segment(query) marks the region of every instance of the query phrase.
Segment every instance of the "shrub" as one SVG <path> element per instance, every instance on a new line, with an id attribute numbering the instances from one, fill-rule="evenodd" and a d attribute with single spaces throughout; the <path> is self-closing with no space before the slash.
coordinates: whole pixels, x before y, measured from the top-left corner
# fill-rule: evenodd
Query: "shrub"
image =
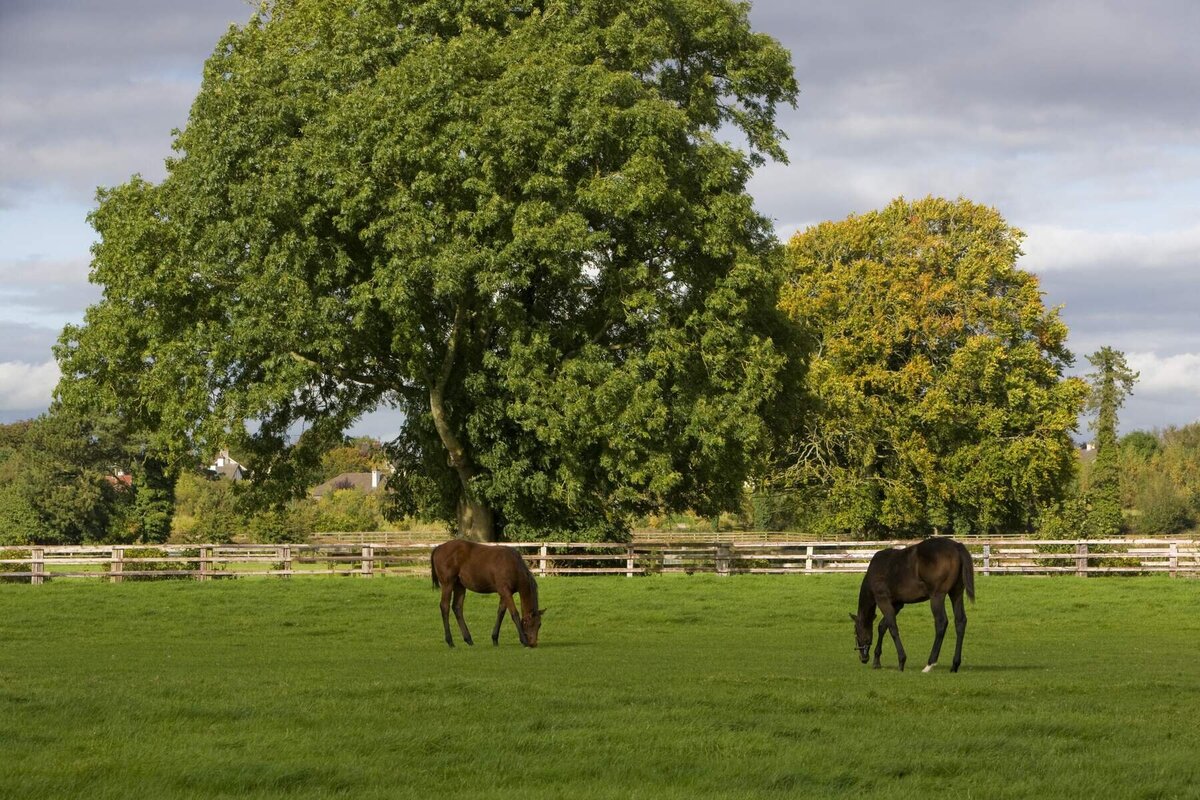
<path id="1" fill-rule="evenodd" d="M 1147 474 L 1138 490 L 1135 502 L 1135 508 L 1138 512 L 1134 520 L 1134 528 L 1138 533 L 1147 534 L 1166 535 L 1178 533 L 1189 528 L 1194 522 L 1191 505 L 1185 495 L 1174 484 L 1167 475 L 1160 474 Z"/>

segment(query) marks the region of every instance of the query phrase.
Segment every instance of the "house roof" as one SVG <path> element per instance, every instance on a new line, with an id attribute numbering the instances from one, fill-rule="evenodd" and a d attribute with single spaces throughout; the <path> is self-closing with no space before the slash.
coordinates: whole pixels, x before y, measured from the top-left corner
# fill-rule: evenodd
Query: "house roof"
<path id="1" fill-rule="evenodd" d="M 227 450 L 222 450 L 218 454 L 214 462 L 206 468 L 207 473 L 214 478 L 224 477 L 234 481 L 245 480 L 246 473 L 241 464 L 235 460 L 231 458 Z"/>

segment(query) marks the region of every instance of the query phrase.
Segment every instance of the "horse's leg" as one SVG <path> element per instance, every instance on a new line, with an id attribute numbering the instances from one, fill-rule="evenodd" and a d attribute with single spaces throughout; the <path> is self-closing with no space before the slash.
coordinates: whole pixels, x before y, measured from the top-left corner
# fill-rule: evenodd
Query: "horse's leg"
<path id="1" fill-rule="evenodd" d="M 900 671 L 903 671 L 906 661 L 906 653 L 901 642 L 897 625 L 896 616 L 903 604 L 898 604 L 894 608 L 890 601 L 884 601 L 877 604 L 883 616 L 883 624 L 890 630 L 893 641 L 896 647 Z"/>
<path id="2" fill-rule="evenodd" d="M 967 620 L 962 586 L 960 586 L 953 592 L 951 596 L 955 619 L 956 637 L 956 644 L 954 658 L 952 665 L 951 672 L 957 672 L 961 663 L 961 655 Z"/>
<path id="3" fill-rule="evenodd" d="M 441 595 L 440 608 L 444 629 L 446 643 L 451 647 L 454 647 L 449 621 L 449 613 L 451 604 L 450 599 L 453 586 L 452 582 L 446 581 L 441 584 Z"/>
<path id="4" fill-rule="evenodd" d="M 874 653 L 873 669 L 877 669 L 881 668 L 881 654 L 883 646 L 884 635 L 887 630 L 886 619 L 881 617 L 878 627 L 878 632 L 876 645 Z"/>
<path id="5" fill-rule="evenodd" d="M 935 624 L 935 637 L 932 649 L 926 666 L 923 671 L 929 673 L 937 664 L 942 643 L 948 626 L 948 622 L 945 609 L 945 594 L 935 594 L 931 597 L 930 602 Z"/>
<path id="6" fill-rule="evenodd" d="M 494 645 L 498 645 L 498 639 L 501 626 L 506 610 L 503 599 L 501 599 L 498 606 L 498 611 L 495 624 L 492 633 L 492 640 Z"/>
<path id="7" fill-rule="evenodd" d="M 473 641 L 463 615 L 463 606 L 467 589 L 459 583 L 455 586 L 453 594 L 453 602 L 452 606 L 464 641 L 469 645 L 473 645 Z"/>
<path id="8" fill-rule="evenodd" d="M 522 625 L 520 616 L 510 591 L 502 591 L 500 597 L 503 607 L 507 609 L 512 619 L 517 630 L 521 645 L 527 645 L 527 639 Z"/>

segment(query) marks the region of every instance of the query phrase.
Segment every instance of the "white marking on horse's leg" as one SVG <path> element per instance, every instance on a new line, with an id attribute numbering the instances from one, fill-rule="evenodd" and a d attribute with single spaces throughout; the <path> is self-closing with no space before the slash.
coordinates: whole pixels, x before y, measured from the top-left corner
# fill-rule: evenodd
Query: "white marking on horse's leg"
<path id="1" fill-rule="evenodd" d="M 923 669 L 923 673 L 927 673 L 932 671 L 937 665 L 936 662 L 928 665 Z"/>

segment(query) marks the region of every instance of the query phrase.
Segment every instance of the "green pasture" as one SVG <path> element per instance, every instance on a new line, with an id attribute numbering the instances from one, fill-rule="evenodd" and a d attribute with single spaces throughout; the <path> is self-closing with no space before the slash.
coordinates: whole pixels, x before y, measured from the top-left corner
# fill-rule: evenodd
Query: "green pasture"
<path id="1" fill-rule="evenodd" d="M 469 595 L 466 608 L 477 645 L 445 647 L 435 593 L 425 578 L 318 578 L 110 583 L 55 581 L 43 586 L 0 585 L 0 797 L 354 798 L 1035 797 L 1167 798 L 1200 796 L 1200 581 L 1167 578 L 1093 579 L 978 576 L 978 602 L 971 608 L 962 673 L 949 674 L 952 629 L 938 671 L 920 673 L 933 635 L 928 606 L 907 607 L 900 616 L 910 667 L 900 674 L 890 642 L 879 672 L 857 663 L 851 621 L 857 576 L 669 576 L 545 579 L 540 584 L 546 617 L 539 649 L 522 649 L 509 622 L 496 649 L 489 641 L 495 598 Z"/>

